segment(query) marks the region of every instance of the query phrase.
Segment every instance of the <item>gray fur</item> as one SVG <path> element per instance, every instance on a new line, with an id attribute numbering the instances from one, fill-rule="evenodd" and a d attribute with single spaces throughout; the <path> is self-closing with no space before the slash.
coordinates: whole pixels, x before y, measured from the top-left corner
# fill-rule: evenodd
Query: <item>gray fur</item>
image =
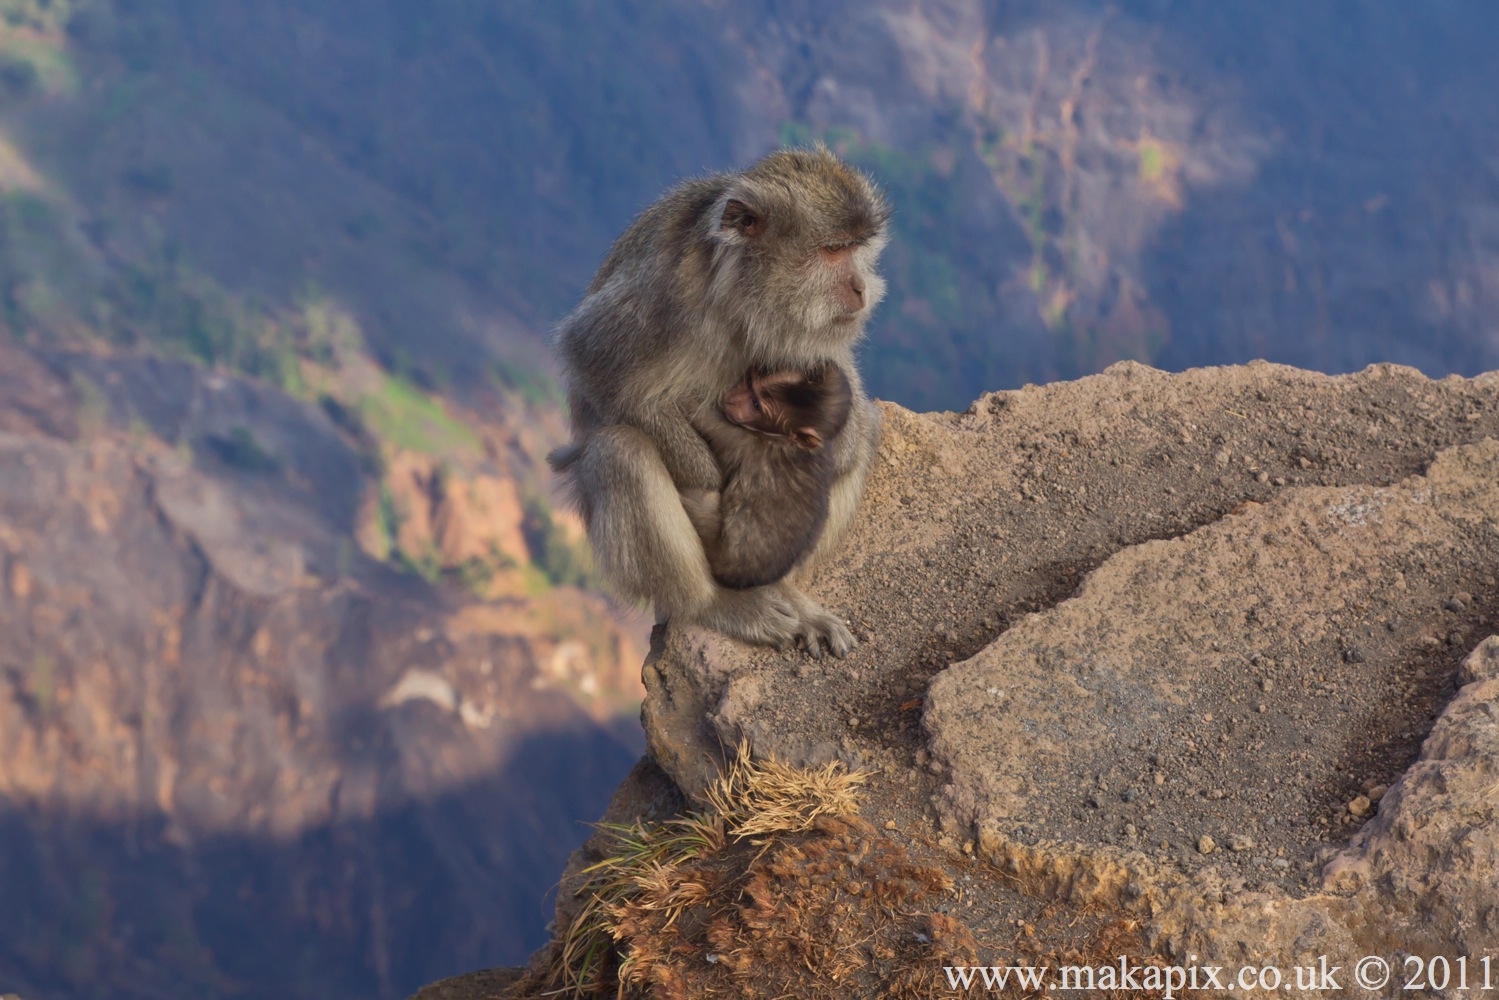
<path id="1" fill-rule="evenodd" d="M 715 581 L 734 590 L 762 586 L 781 580 L 814 547 L 827 521 L 834 474 L 830 445 L 847 423 L 852 401 L 848 383 L 836 365 L 827 365 L 817 373 L 779 373 L 761 383 L 754 372 L 747 378 L 744 393 L 756 395 L 766 408 L 743 422 L 724 412 L 710 411 L 694 421 L 724 471 L 721 495 L 683 493 L 683 504 L 703 543 Z M 791 433 L 800 428 L 813 428 L 822 441 L 816 448 L 800 445 Z"/>
<path id="2" fill-rule="evenodd" d="M 826 362 L 837 364 L 848 380 L 853 402 L 846 429 L 825 445 L 834 474 L 826 523 L 809 564 L 835 546 L 852 520 L 878 439 L 878 413 L 866 398 L 851 352 L 885 287 L 873 268 L 884 241 L 888 209 L 869 181 L 824 150 L 774 152 L 745 171 L 684 182 L 639 215 L 612 247 L 578 306 L 560 325 L 558 346 L 568 385 L 574 443 L 549 456 L 580 509 L 599 568 L 624 598 L 652 602 L 660 618 L 705 625 L 745 641 L 781 646 L 800 640 L 817 656 L 824 645 L 843 656 L 855 642 L 845 626 L 787 581 L 739 591 L 718 584 L 681 496 L 717 492 L 724 476 L 712 451 L 691 420 L 705 408 L 714 408 L 749 368 L 807 370 Z M 864 291 L 862 311 L 842 316 L 831 278 L 815 265 L 819 248 L 850 239 Z M 724 223 L 730 203 L 750 205 L 764 222 L 759 234 Z"/>

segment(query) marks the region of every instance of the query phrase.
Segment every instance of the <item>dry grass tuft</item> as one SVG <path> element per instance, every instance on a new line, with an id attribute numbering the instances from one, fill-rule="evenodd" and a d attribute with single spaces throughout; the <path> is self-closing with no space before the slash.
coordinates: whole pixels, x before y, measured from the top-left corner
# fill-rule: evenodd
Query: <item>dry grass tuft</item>
<path id="1" fill-rule="evenodd" d="M 772 760 L 751 760 L 747 744 L 741 744 L 726 769 L 705 794 L 712 810 L 724 820 L 731 835 L 737 838 L 762 837 L 772 834 L 801 832 L 811 829 L 821 817 L 845 817 L 857 814 L 858 788 L 869 778 L 866 772 L 849 772 L 839 763 L 830 763 L 816 770 L 797 768 Z"/>
<path id="2" fill-rule="evenodd" d="M 665 915 L 669 927 L 685 908 L 701 901 L 707 887 L 699 882 L 679 878 L 683 865 L 721 850 L 726 842 L 723 823 L 715 818 L 691 815 L 648 827 L 604 824 L 598 828 L 610 836 L 614 853 L 583 871 L 588 880 L 580 891 L 589 897 L 561 936 L 558 951 L 548 977 L 549 992 L 578 998 L 603 992 L 610 979 L 619 979 L 620 965 L 615 944 L 643 914 Z"/>

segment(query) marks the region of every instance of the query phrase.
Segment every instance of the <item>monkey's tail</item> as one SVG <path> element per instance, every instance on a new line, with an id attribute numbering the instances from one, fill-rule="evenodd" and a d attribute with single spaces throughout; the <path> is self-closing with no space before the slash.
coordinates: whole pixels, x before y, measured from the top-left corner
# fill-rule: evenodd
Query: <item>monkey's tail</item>
<path id="1" fill-rule="evenodd" d="M 552 470 L 557 473 L 564 473 L 576 462 L 581 453 L 581 446 L 576 443 L 572 443 L 554 449 L 546 455 L 546 459 Z"/>

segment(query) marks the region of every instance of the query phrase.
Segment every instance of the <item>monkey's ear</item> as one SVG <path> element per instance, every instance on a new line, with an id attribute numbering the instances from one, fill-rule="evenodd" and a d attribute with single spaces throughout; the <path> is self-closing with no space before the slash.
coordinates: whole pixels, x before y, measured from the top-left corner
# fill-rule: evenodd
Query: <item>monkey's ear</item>
<path id="1" fill-rule="evenodd" d="M 820 447 L 823 442 L 822 435 L 813 427 L 792 428 L 791 436 L 797 445 L 807 450 L 814 450 Z"/>
<path id="2" fill-rule="evenodd" d="M 731 198 L 726 202 L 721 217 L 720 228 L 735 230 L 748 239 L 755 240 L 762 236 L 765 230 L 765 217 L 761 211 L 742 200 Z"/>

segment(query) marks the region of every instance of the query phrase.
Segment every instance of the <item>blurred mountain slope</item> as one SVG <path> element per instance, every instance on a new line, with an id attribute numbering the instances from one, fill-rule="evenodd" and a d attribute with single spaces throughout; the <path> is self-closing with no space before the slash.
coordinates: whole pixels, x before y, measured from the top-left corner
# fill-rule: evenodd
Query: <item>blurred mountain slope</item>
<path id="1" fill-rule="evenodd" d="M 640 640 L 600 598 L 567 588 L 483 601 L 371 560 L 351 542 L 363 482 L 359 456 L 323 411 L 252 382 L 154 358 L 111 359 L 0 346 L 0 878 L 7 904 L 0 913 L 0 983 L 29 997 L 397 996 L 435 973 L 522 955 L 540 941 L 551 872 L 584 835 L 578 819 L 597 809 L 641 749 L 633 713 Z"/>
<path id="2" fill-rule="evenodd" d="M 1265 357 L 1334 371 L 1382 359 L 1468 372 L 1496 362 L 1489 316 L 1496 284 L 1494 63 L 1499 25 L 1478 5 L 1270 3 L 1208 9 L 1161 0 L 1051 4 L 941 0 L 704 2 L 496 4 L 475 0 L 275 0 L 250 6 L 168 0 L 77 0 L 7 30 L 11 94 L 0 122 L 12 153 L 6 229 L 28 239 L 51 224 L 54 248 L 8 281 L 15 326 L 94 327 L 106 338 L 184 342 L 195 356 L 242 358 L 256 322 L 223 313 L 274 319 L 268 354 L 315 350 L 295 327 L 298 308 L 323 296 L 350 312 L 379 362 L 428 386 L 515 388 L 545 366 L 542 335 L 575 299 L 605 248 L 633 213 L 682 176 L 739 165 L 781 142 L 827 141 L 870 170 L 893 195 L 896 239 L 887 259 L 894 292 L 874 325 L 866 361 L 878 393 L 917 406 L 959 406 L 982 390 L 1095 370 L 1124 357 L 1175 367 Z M 217 338 L 173 317 L 179 298 L 228 330 Z M 59 301 L 80 303 L 73 324 L 58 320 Z"/>

